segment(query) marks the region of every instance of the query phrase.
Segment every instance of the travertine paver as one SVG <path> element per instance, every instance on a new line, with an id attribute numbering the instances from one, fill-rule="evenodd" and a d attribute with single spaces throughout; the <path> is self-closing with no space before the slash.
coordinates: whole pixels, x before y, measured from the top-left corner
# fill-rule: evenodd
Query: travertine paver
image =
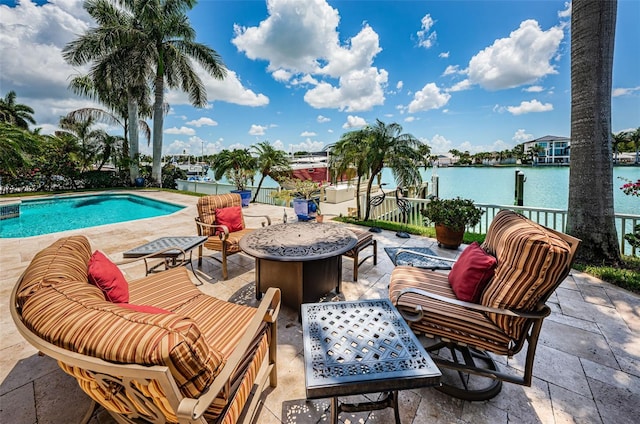
<path id="1" fill-rule="evenodd" d="M 544 323 L 537 353 L 532 388 L 504 383 L 502 393 L 490 401 L 475 403 L 459 401 L 430 388 L 400 392 L 402 422 L 406 424 L 439 423 L 489 423 L 493 424 L 532 423 L 636 423 L 640 401 L 640 297 L 574 270 L 548 301 L 553 313 Z M 17 332 L 10 318 L 6 303 L 13 285 L 35 253 L 60 237 L 72 234 L 85 234 L 90 238 L 93 248 L 101 250 L 117 261 L 122 259 L 122 252 L 158 237 L 195 234 L 196 198 L 174 193 L 147 191 L 147 196 L 188 205 L 185 209 L 169 216 L 22 239 L 0 239 L 0 297 L 4 299 L 0 311 L 0 423 L 30 424 L 75 422 L 86 410 L 88 401 L 73 379 L 61 371 L 51 359 L 40 356 Z M 283 308 L 280 315 L 278 332 L 278 387 L 270 389 L 259 412 L 258 423 L 293 423 L 300 424 L 328 422 L 329 402 L 325 400 L 305 401 L 302 330 L 295 311 Z M 369 259 L 360 267 L 358 283 L 352 281 L 352 260 L 344 258 L 342 294 L 327 296 L 327 299 L 386 298 L 390 274 L 394 267 L 384 251 L 384 247 L 409 246 L 427 247 L 444 256 L 453 257 L 460 253 L 437 248 L 436 240 L 413 236 L 409 239 L 398 239 L 393 231 L 374 235 L 378 241 L 378 265 L 374 267 Z M 229 279 L 222 282 L 220 264 L 207 258 L 196 271 L 205 284 L 199 287 L 204 293 L 246 304 L 255 304 L 253 259 L 241 254 L 229 257 Z M 392 417 L 391 410 L 341 415 L 340 420 L 345 423 L 389 423 Z M 275 224 L 282 221 L 282 207 L 252 204 L 247 212 L 253 215 L 268 213 Z M 507 361 L 502 357 L 495 358 L 514 372 L 522 371 L 523 356 L 519 354 Z M 114 423 L 104 410 L 98 409 L 91 420 L 92 424 Z M 136 264 L 125 267 L 127 275 L 134 278 L 144 275 L 144 265 Z M 345 213 L 347 205 L 322 205 L 325 213 Z M 248 227 L 260 226 L 260 219 L 247 218 Z"/>

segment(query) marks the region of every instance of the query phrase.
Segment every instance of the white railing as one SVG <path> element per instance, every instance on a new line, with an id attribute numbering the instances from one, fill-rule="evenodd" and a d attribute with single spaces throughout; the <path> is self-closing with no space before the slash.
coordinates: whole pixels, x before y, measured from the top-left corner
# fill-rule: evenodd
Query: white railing
<path id="1" fill-rule="evenodd" d="M 529 207 L 508 205 L 500 205 L 475 203 L 484 211 L 480 224 L 466 229 L 467 231 L 481 234 L 485 234 L 495 215 L 502 209 L 510 209 L 522 214 L 533 221 L 545 226 L 562 232 L 566 231 L 567 211 L 559 209 Z M 632 233 L 635 226 L 640 224 L 640 215 L 620 214 L 615 214 L 615 221 L 621 253 L 625 255 L 637 256 L 640 252 L 623 239 L 624 234 Z M 394 196 L 384 198 L 383 203 L 373 208 L 370 214 L 371 219 L 403 223 L 405 219 L 400 212 Z M 405 221 L 415 225 L 424 225 L 424 219 L 420 212 L 429 199 L 405 198 L 411 205 Z M 361 204 L 366 204 L 364 194 L 361 198 Z"/>
<path id="2" fill-rule="evenodd" d="M 226 194 L 236 189 L 234 185 L 215 182 L 216 181 L 200 181 L 176 180 L 178 190 L 188 191 L 196 193 L 213 194 Z M 255 202 L 274 205 L 279 204 L 271 195 L 270 193 L 279 191 L 279 188 L 265 187 L 261 187 Z M 252 199 L 256 192 L 257 187 L 246 187 L 252 191 Z"/>

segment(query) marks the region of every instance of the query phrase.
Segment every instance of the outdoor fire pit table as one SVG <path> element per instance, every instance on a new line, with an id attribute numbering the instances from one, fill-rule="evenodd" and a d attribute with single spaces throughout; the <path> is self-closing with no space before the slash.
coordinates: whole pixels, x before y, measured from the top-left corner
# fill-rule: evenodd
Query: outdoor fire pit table
<path id="1" fill-rule="evenodd" d="M 282 303 L 300 312 L 300 304 L 318 301 L 322 296 L 334 289 L 339 293 L 342 276 L 342 254 L 353 248 L 357 242 L 357 237 L 343 225 L 326 223 L 296 222 L 296 223 L 272 225 L 258 229 L 243 237 L 239 242 L 241 250 L 255 258 L 256 299 L 260 299 L 264 291 L 271 287 L 281 288 Z"/>
<path id="2" fill-rule="evenodd" d="M 331 398 L 331 423 L 337 424 L 339 412 L 357 412 L 393 408 L 396 424 L 400 424 L 398 405 L 398 390 L 402 390 L 428 386 L 440 385 L 441 372 L 419 342 L 402 317 L 388 299 L 376 299 L 344 302 L 331 302 L 307 304 L 302 305 L 302 320 L 304 351 L 306 393 L 308 399 Z M 382 400 L 357 404 L 339 404 L 338 397 L 380 392 L 386 393 Z"/>

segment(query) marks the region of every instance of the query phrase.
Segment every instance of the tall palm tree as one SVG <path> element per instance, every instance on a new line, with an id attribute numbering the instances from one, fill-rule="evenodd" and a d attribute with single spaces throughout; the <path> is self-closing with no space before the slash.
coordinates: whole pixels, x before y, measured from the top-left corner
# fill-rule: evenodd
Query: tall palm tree
<path id="1" fill-rule="evenodd" d="M 35 111 L 30 107 L 23 104 L 16 103 L 16 93 L 12 90 L 7 93 L 3 99 L 0 99 L 0 122 L 5 122 L 16 126 L 23 129 L 29 129 L 29 123 L 36 125 L 36 122 L 32 115 Z"/>
<path id="2" fill-rule="evenodd" d="M 275 173 L 280 173 L 290 169 L 289 161 L 286 152 L 274 148 L 268 141 L 264 141 L 252 146 L 251 148 L 256 155 L 257 167 L 261 175 L 261 177 L 252 202 L 255 202 L 264 180 L 268 176 L 274 176 Z"/>
<path id="3" fill-rule="evenodd" d="M 136 44 L 144 47 L 147 54 L 146 59 L 153 61 L 154 75 L 153 87 L 154 91 L 153 114 L 153 158 L 152 177 L 157 181 L 161 181 L 161 157 L 162 153 L 165 85 L 170 88 L 178 88 L 187 93 L 192 104 L 197 107 L 203 107 L 207 104 L 206 91 L 201 80 L 192 67 L 192 61 L 197 61 L 212 77 L 223 80 L 226 75 L 226 68 L 219 54 L 211 48 L 195 41 L 195 33 L 185 13 L 195 5 L 196 0 L 121 0 L 122 4 L 134 12 L 139 30 Z"/>
<path id="4" fill-rule="evenodd" d="M 42 142 L 42 136 L 30 132 L 15 125 L 12 125 L 5 122 L 0 122 L 0 177 L 3 175 L 15 176 L 19 170 L 32 165 L 33 161 L 33 155 L 37 150 Z"/>
<path id="5" fill-rule="evenodd" d="M 576 256 L 578 262 L 588 264 L 596 263 L 616 266 L 620 265 L 620 252 L 618 244 L 614 217 L 611 124 L 611 101 L 612 77 L 617 1 L 574 0 L 572 4 L 571 31 L 571 153 L 567 226 L 568 233 L 582 240 Z"/>
<path id="6" fill-rule="evenodd" d="M 387 124 L 377 119 L 376 124 L 367 128 L 366 162 L 368 163 L 370 176 L 367 184 L 365 220 L 369 220 L 371 188 L 374 180 L 382 171 L 384 167 L 390 168 L 397 184 L 403 187 L 416 186 L 421 185 L 422 179 L 419 168 L 422 159 L 419 148 L 422 143 L 412 135 L 407 133 L 402 133 L 402 126 L 396 123 Z"/>
<path id="7" fill-rule="evenodd" d="M 82 120 L 76 119 L 68 115 L 61 118 L 59 124 L 62 131 L 56 131 L 56 135 L 59 136 L 63 133 L 70 134 L 75 137 L 80 146 L 80 160 L 81 172 L 87 170 L 92 163 L 98 148 L 96 141 L 103 136 L 104 131 L 93 128 L 95 122 L 92 116 Z"/>
<path id="8" fill-rule="evenodd" d="M 178 88 L 188 93 L 193 106 L 202 107 L 207 104 L 206 91 L 201 80 L 193 69 L 192 61 L 196 61 L 214 78 L 223 79 L 226 74 L 226 69 L 218 53 L 206 45 L 195 42 L 195 33 L 185 13 L 195 5 L 195 0 L 118 0 L 117 5 L 107 0 L 87 0 L 85 7 L 98 23 L 98 28 L 91 30 L 65 48 L 66 59 L 72 63 L 82 63 L 114 55 L 109 63 L 119 63 L 127 69 L 125 76 L 133 76 L 133 88 L 142 88 L 141 80 L 151 77 L 154 94 L 153 109 L 153 162 L 152 177 L 156 182 L 161 183 L 161 166 L 163 121 L 166 110 L 164 99 L 165 85 L 170 88 Z M 135 122 L 132 110 L 135 105 L 129 104 L 129 123 Z M 130 132 L 130 139 L 133 144 L 134 132 Z M 131 93 L 129 101 L 137 97 Z M 90 46 L 101 48 L 98 52 Z M 108 69 L 115 72 L 113 67 Z"/>

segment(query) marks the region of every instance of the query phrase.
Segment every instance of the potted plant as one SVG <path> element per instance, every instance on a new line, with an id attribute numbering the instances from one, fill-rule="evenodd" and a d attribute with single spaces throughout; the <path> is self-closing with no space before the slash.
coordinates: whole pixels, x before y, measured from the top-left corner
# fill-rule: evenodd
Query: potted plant
<path id="1" fill-rule="evenodd" d="M 311 180 L 302 180 L 294 178 L 287 178 L 279 182 L 283 189 L 273 195 L 273 197 L 286 201 L 287 206 L 293 198 L 293 206 L 299 220 L 304 221 L 321 216 L 320 207 L 320 198 L 323 194 L 324 188 L 322 183 L 318 183 Z"/>
<path id="2" fill-rule="evenodd" d="M 473 200 L 457 197 L 453 199 L 443 199 L 435 198 L 426 204 L 421 213 L 425 218 L 425 222 L 435 224 L 436 236 L 439 246 L 452 249 L 457 249 L 462 242 L 466 226 L 476 226 L 480 221 L 483 211 L 479 208 L 475 206 Z"/>
<path id="3" fill-rule="evenodd" d="M 240 194 L 242 198 L 242 206 L 245 207 L 249 205 L 251 198 L 251 190 L 247 189 L 248 182 L 253 181 L 257 168 L 257 161 L 250 153 L 248 149 L 225 150 L 216 155 L 211 165 L 215 169 L 214 176 L 215 180 L 220 180 L 223 176 L 237 188 L 231 192 L 236 192 Z"/>

